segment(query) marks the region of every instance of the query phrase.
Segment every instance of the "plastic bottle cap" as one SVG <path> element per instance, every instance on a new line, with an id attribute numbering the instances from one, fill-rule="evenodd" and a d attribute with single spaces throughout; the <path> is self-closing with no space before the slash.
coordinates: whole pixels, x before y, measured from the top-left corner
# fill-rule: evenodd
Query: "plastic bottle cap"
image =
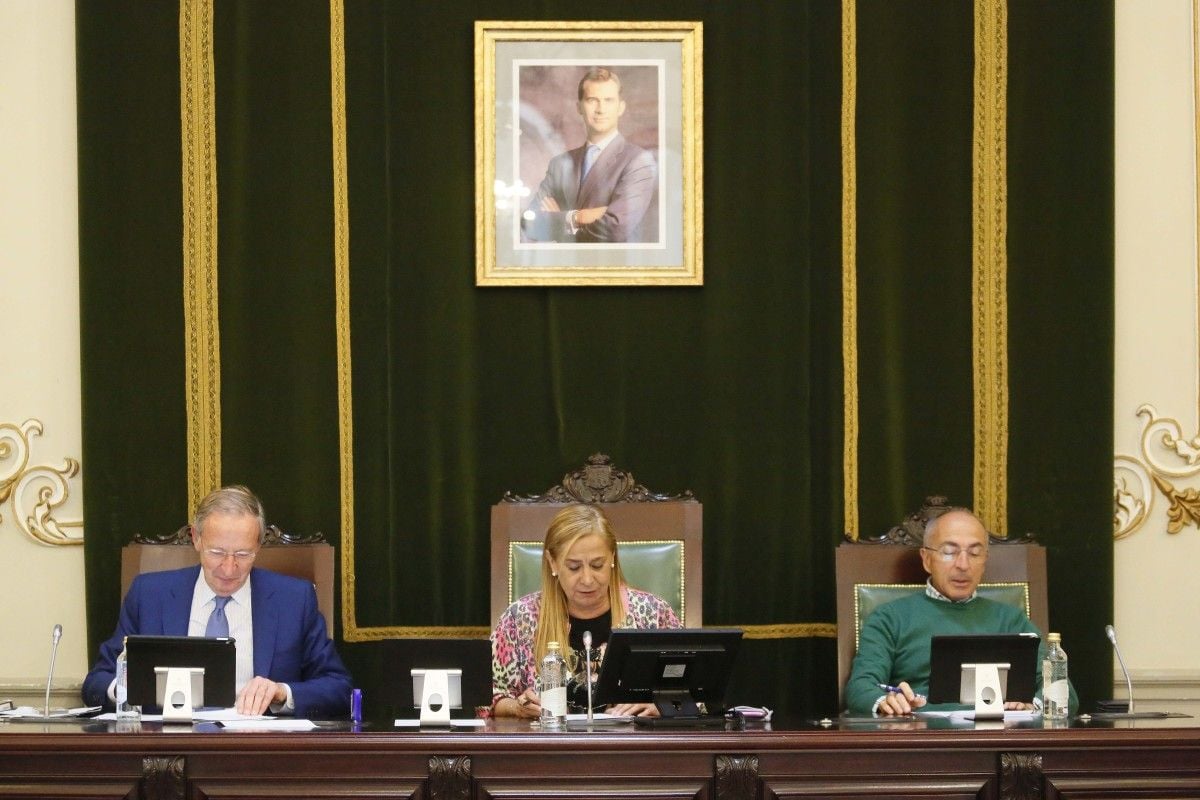
<path id="1" fill-rule="evenodd" d="M 1061 635 L 1058 633 L 1049 633 L 1047 636 L 1047 641 L 1052 643 L 1056 642 L 1061 643 Z"/>

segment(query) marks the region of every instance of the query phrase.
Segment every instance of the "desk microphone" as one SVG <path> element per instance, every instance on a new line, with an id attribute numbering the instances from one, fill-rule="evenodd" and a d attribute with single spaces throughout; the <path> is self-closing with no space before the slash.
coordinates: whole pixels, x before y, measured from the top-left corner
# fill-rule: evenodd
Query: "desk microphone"
<path id="1" fill-rule="evenodd" d="M 1127 687 L 1128 701 L 1128 712 L 1132 714 L 1135 710 L 1131 678 L 1127 669 L 1117 642 L 1117 636 L 1113 626 L 1110 624 L 1105 626 L 1105 632 L 1115 651 L 1125 679 Z"/>
<path id="2" fill-rule="evenodd" d="M 62 628 L 61 624 L 55 624 L 52 634 L 52 648 L 47 682 L 45 696 L 44 717 L 49 718 L 49 707 L 51 686 L 55 665 L 57 649 L 62 636 Z"/>
<path id="3" fill-rule="evenodd" d="M 1172 716 L 1172 712 L 1163 712 L 1151 711 L 1135 712 L 1131 678 L 1127 669 L 1117 642 L 1117 638 L 1114 627 L 1106 624 L 1105 632 L 1115 651 L 1125 678 L 1129 697 L 1127 711 L 1106 711 L 1105 708 L 1121 708 L 1124 704 L 1102 702 L 1097 705 L 1101 710 L 1090 716 L 1097 719 L 1127 719 L 1164 718 Z"/>
<path id="4" fill-rule="evenodd" d="M 592 636 L 590 630 L 585 630 L 582 636 L 585 651 L 585 671 L 587 694 L 587 721 L 589 725 L 594 722 L 593 713 L 592 690 L 593 692 L 591 669 L 591 654 Z"/>

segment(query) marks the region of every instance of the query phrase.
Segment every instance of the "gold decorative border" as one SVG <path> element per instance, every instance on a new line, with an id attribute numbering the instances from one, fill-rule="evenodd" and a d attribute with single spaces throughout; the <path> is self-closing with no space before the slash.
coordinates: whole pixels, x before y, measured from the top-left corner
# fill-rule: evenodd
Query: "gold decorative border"
<path id="1" fill-rule="evenodd" d="M 975 404 L 974 505 L 976 513 L 990 530 L 1007 531 L 1008 381 L 1007 335 L 1007 260 L 1006 237 L 1007 193 L 1006 172 L 1007 0 L 975 0 L 975 29 L 973 187 L 973 292 L 974 390 Z"/>
<path id="2" fill-rule="evenodd" d="M 842 0 L 842 106 L 841 129 L 842 167 L 842 332 L 844 416 L 843 475 L 844 529 L 851 539 L 857 540 L 859 531 L 858 486 L 858 436 L 859 432 L 857 339 L 856 184 L 856 105 L 857 101 L 856 58 L 856 0 Z"/>
<path id="3" fill-rule="evenodd" d="M 189 508 L 195 508 L 206 493 L 220 485 L 221 447 L 220 370 L 217 278 L 217 210 L 213 9 L 212 0 L 180 0 L 179 11 L 183 221 L 183 300 L 185 349 L 188 481 Z"/>
<path id="4" fill-rule="evenodd" d="M 673 285 L 703 285 L 703 22 L 625 21 L 475 21 L 475 51 L 476 286 Z M 496 225 L 496 51 L 497 42 L 541 42 L 676 42 L 680 45 L 682 212 L 682 264 L 656 266 L 502 266 L 497 264 Z"/>
<path id="5" fill-rule="evenodd" d="M 744 639 L 780 639 L 803 638 L 837 638 L 837 627 L 835 623 L 786 623 L 784 624 L 727 625 L 711 626 L 721 628 L 733 627 L 742 629 Z"/>
<path id="6" fill-rule="evenodd" d="M 32 540 L 41 544 L 55 546 L 83 545 L 82 520 L 57 520 L 52 511 L 66 502 L 69 496 L 69 481 L 79 474 L 80 464 L 75 458 L 65 457 L 61 466 L 55 467 L 44 464 L 30 464 L 33 437 L 42 435 L 43 425 L 38 419 L 29 419 L 19 425 L 0 422 L 0 504 L 11 503 L 13 521 Z M 76 534 L 67 529 L 80 529 Z M 0 513 L 0 523 L 5 519 Z"/>
<path id="7" fill-rule="evenodd" d="M 344 638 L 351 641 L 351 635 L 359 631 L 356 619 L 355 593 L 353 416 L 350 311 L 349 211 L 347 150 L 345 41 L 343 0 L 330 0 L 330 46 L 331 104 L 334 235 L 333 240 L 338 403 L 341 549 L 342 628 Z"/>
<path id="8" fill-rule="evenodd" d="M 1160 416 L 1153 405 L 1144 404 L 1137 409 L 1137 414 L 1142 420 L 1139 457 L 1114 455 L 1114 539 L 1126 538 L 1138 529 L 1148 518 L 1154 506 L 1156 488 L 1168 502 L 1166 530 L 1170 534 L 1177 534 L 1188 524 L 1200 528 L 1200 491 L 1194 488 L 1177 488 L 1173 481 L 1195 478 L 1200 472 L 1200 436 L 1187 439 L 1178 420 Z"/>

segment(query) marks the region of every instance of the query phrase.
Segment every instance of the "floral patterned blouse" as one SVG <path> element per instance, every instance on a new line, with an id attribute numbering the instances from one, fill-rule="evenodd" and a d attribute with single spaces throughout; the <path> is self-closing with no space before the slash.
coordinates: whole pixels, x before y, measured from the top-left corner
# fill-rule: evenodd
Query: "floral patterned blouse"
<path id="1" fill-rule="evenodd" d="M 524 596 L 511 604 L 501 616 L 492 634 L 493 706 L 504 697 L 516 698 L 527 688 L 536 687 L 537 665 L 533 655 L 533 645 L 540 612 L 541 591 Z M 652 629 L 682 627 L 677 615 L 667 602 L 650 593 L 626 586 L 621 590 L 625 614 L 624 628 Z"/>

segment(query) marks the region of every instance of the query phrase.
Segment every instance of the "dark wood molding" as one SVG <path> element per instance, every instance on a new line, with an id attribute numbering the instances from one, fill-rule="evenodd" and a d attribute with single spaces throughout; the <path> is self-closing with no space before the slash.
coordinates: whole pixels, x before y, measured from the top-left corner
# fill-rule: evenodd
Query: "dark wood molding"
<path id="1" fill-rule="evenodd" d="M 431 756 L 428 760 L 429 776 L 428 781 L 430 800 L 469 800 L 471 793 L 471 756 Z"/>
<path id="2" fill-rule="evenodd" d="M 695 498 L 689 489 L 678 495 L 654 492 L 636 482 L 632 474 L 614 466 L 609 456 L 598 453 L 589 457 L 583 466 L 564 475 L 560 484 L 551 487 L 541 494 L 522 494 L 506 491 L 501 499 L 500 503 L 590 503 L 695 502 Z"/>
<path id="3" fill-rule="evenodd" d="M 715 757 L 714 767 L 716 786 L 716 800 L 758 800 L 760 795 L 759 762 L 757 755 L 730 755 L 722 754 Z"/>
<path id="4" fill-rule="evenodd" d="M 326 539 L 323 533 L 319 531 L 306 534 L 287 532 L 275 525 L 269 523 L 266 528 L 263 545 L 270 546 L 325 543 Z M 135 534 L 132 541 L 136 544 L 169 545 L 191 545 L 191 524 L 185 524 L 169 534 L 157 535 Z"/>
<path id="5" fill-rule="evenodd" d="M 546 733 L 514 720 L 490 720 L 483 730 L 406 732 L 384 727 L 356 731 L 325 726 L 310 733 L 246 733 L 196 729 L 186 734 L 163 733 L 157 723 L 144 723 L 137 733 L 117 733 L 105 723 L 37 727 L 0 723 L 0 795 L 42 800 L 66 797 L 129 797 L 138 800 L 204 800 L 208 798 L 304 797 L 319 800 L 396 797 L 448 800 L 515 800 L 538 796 L 590 800 L 740 800 L 833 797 L 850 800 L 887 797 L 1004 800 L 1056 800 L 1060 798 L 1200 798 L 1200 727 L 1190 718 L 1120 729 L 1087 723 L 1064 729 L 1043 729 L 1036 723 L 1011 729 L 977 730 L 966 726 L 938 729 L 856 726 L 846 729 L 687 731 L 628 730 Z"/>
<path id="6" fill-rule="evenodd" d="M 971 510 L 951 504 L 945 496 L 929 495 L 920 509 L 910 514 L 903 520 L 884 533 L 874 537 L 854 537 L 849 531 L 842 534 L 845 541 L 867 545 L 896 545 L 914 547 L 920 547 L 923 543 L 924 531 L 929 521 L 938 517 L 952 510 Z M 990 544 L 1029 544 L 1036 543 L 1036 538 L 1031 532 L 1018 537 L 1004 536 L 988 531 Z"/>
<path id="7" fill-rule="evenodd" d="M 1000 754 L 1000 800 L 1044 800 L 1044 777 L 1042 767 L 1042 754 L 1034 752 L 1005 752 Z"/>
<path id="8" fill-rule="evenodd" d="M 172 756 L 151 756 L 142 758 L 142 775 L 139 790 L 139 800 L 185 800 L 187 793 L 186 758 L 180 754 Z"/>

